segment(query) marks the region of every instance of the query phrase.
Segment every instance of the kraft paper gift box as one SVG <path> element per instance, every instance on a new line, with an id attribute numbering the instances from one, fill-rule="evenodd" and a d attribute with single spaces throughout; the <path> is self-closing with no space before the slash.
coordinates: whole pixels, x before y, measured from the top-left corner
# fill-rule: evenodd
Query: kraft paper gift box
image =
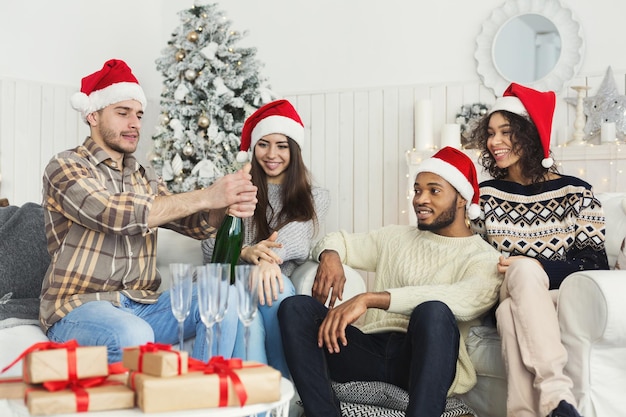
<path id="1" fill-rule="evenodd" d="M 120 383 L 112 385 L 103 385 L 84 389 L 85 393 L 79 389 L 77 393 L 71 389 L 66 389 L 58 391 L 48 391 L 43 388 L 39 388 L 32 390 L 28 390 L 26 394 L 26 405 L 31 415 L 50 415 L 64 413 L 69 413 L 91 411 L 99 411 L 134 408 L 135 396 L 134 392 L 125 385 Z"/>
<path id="2" fill-rule="evenodd" d="M 123 366 L 131 371 L 135 371 L 154 376 L 165 377 L 169 377 L 187 373 L 188 369 L 188 353 L 183 351 L 171 350 L 164 350 L 157 348 L 154 350 L 148 350 L 144 349 L 147 345 L 137 347 L 123 349 L 122 361 Z"/>
<path id="3" fill-rule="evenodd" d="M 183 410 L 227 406 L 241 406 L 233 381 L 230 377 L 190 370 L 188 374 L 166 378 L 162 378 L 139 373 L 131 373 L 129 382 L 134 388 L 137 395 L 137 404 L 145 413 Z M 232 370 L 239 378 L 247 396 L 245 405 L 278 401 L 280 397 L 280 384 L 281 376 L 280 372 L 268 366 L 251 362 L 245 362 L 242 368 Z M 225 378 L 228 385 L 225 395 L 220 395 L 220 378 Z"/>
<path id="4" fill-rule="evenodd" d="M 0 399 L 23 399 L 27 388 L 31 387 L 31 385 L 24 383 L 21 378 L 0 378 Z"/>
<path id="5" fill-rule="evenodd" d="M 39 350 L 28 353 L 24 359 L 23 366 L 23 374 L 24 382 L 35 384 L 50 381 L 64 381 L 69 379 L 69 369 L 68 356 L 68 348 L 59 348 L 57 349 Z M 76 369 L 76 377 L 79 379 L 94 377 L 107 376 L 109 372 L 107 358 L 107 348 L 104 346 L 91 346 L 87 347 L 75 347 Z"/>

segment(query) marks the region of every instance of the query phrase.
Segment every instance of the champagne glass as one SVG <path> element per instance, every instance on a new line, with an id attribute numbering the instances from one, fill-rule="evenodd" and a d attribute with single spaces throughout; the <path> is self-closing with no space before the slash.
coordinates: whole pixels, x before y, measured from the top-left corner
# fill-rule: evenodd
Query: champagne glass
<path id="1" fill-rule="evenodd" d="M 219 356 L 220 349 L 221 331 L 221 323 L 224 318 L 228 308 L 228 303 L 231 274 L 231 264 L 227 263 L 218 263 L 219 267 L 221 271 L 217 293 L 219 297 L 217 314 L 215 318 L 216 322 L 215 326 L 216 346 L 216 351 Z"/>
<path id="2" fill-rule="evenodd" d="M 169 265 L 171 278 L 170 299 L 172 312 L 178 322 L 179 350 L 183 351 L 184 335 L 184 321 L 189 314 L 190 310 L 192 295 L 192 265 L 183 263 L 173 263 Z"/>
<path id="3" fill-rule="evenodd" d="M 208 358 L 212 357 L 213 335 L 213 326 L 216 321 L 216 317 L 218 313 L 219 293 L 219 287 L 222 270 L 219 264 L 211 263 L 196 267 L 198 303 L 199 313 L 206 330 L 206 340 L 208 352 Z"/>
<path id="4" fill-rule="evenodd" d="M 238 316 L 245 328 L 244 341 L 244 349 L 247 360 L 250 331 L 249 327 L 253 320 L 257 312 L 258 300 L 258 283 L 259 277 L 257 265 L 244 264 L 246 265 L 235 265 L 235 282 L 238 298 Z"/>

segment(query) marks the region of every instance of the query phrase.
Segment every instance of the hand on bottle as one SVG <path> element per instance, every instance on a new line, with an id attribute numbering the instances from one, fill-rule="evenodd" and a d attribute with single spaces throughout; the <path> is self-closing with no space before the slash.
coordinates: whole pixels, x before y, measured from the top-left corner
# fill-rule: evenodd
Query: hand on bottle
<path id="1" fill-rule="evenodd" d="M 331 293 L 328 307 L 333 308 L 337 299 L 342 300 L 344 286 L 346 281 L 342 264 L 338 254 L 334 251 L 324 251 L 320 257 L 320 261 L 316 273 L 315 279 L 312 288 L 312 296 L 322 303 L 325 303 Z"/>
<path id="2" fill-rule="evenodd" d="M 218 208 L 229 207 L 229 213 L 237 217 L 243 218 L 252 216 L 257 202 L 256 195 L 257 187 L 252 184 L 250 172 L 251 164 L 246 164 L 243 169 L 231 174 L 226 175 L 218 179 L 210 186 L 204 190 L 211 203 L 209 208 Z"/>
<path id="3" fill-rule="evenodd" d="M 241 252 L 241 258 L 248 263 L 257 264 L 262 260 L 264 260 L 271 263 L 282 264 L 282 260 L 271 248 L 281 248 L 283 244 L 276 242 L 278 234 L 275 230 L 269 238 L 258 243 L 257 244 L 244 247 Z"/>
<path id="4" fill-rule="evenodd" d="M 284 286 L 282 274 L 280 268 L 276 263 L 271 263 L 263 260 L 258 263 L 259 273 L 259 304 L 271 306 L 273 301 L 278 299 L 278 295 L 283 292 Z"/>

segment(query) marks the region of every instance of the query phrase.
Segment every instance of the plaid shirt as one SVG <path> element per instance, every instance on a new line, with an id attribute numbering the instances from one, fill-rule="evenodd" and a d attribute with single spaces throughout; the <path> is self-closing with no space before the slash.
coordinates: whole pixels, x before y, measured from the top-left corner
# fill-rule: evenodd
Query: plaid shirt
<path id="1" fill-rule="evenodd" d="M 89 301 L 105 300 L 119 306 L 121 293 L 138 302 L 155 303 L 161 279 L 156 267 L 156 248 L 157 228 L 149 228 L 147 223 L 150 209 L 156 196 L 170 194 L 163 182 L 158 179 L 153 169 L 144 167 L 130 154 L 125 155 L 123 167 L 119 167 L 97 143 L 88 137 L 82 146 L 61 153 L 52 158 L 45 170 L 43 181 L 44 208 L 48 249 L 52 259 L 42 286 L 40 309 L 40 325 L 45 331 L 75 308 Z M 208 213 L 202 212 L 162 226 L 198 239 L 205 239 L 215 231 L 208 223 Z"/>

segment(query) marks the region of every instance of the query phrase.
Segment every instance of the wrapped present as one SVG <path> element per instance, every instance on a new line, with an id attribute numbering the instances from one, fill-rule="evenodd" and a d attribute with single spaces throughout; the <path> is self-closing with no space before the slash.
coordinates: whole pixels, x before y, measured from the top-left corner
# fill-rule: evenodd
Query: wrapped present
<path id="1" fill-rule="evenodd" d="M 133 391 L 122 383 L 114 382 L 109 384 L 105 383 L 96 387 L 84 388 L 73 386 L 72 388 L 55 391 L 50 391 L 43 388 L 28 389 L 26 393 L 26 405 L 31 415 L 48 415 L 66 413 L 123 409 L 134 408 L 135 396 Z"/>
<path id="2" fill-rule="evenodd" d="M 123 366 L 130 370 L 154 376 L 167 377 L 179 375 L 187 373 L 188 367 L 188 352 L 173 350 L 171 345 L 148 343 L 142 346 L 124 349 L 122 359 Z"/>
<path id="3" fill-rule="evenodd" d="M 273 402 L 280 399 L 280 386 L 281 376 L 280 372 L 266 365 L 252 362 L 243 362 L 238 359 L 225 360 L 221 357 L 214 357 L 207 363 L 190 360 L 189 373 L 168 378 L 162 378 L 135 372 L 131 372 L 129 382 L 137 394 L 137 405 L 145 412 L 158 412 L 205 408 L 233 406 L 241 406 L 251 404 Z"/>
<path id="4" fill-rule="evenodd" d="M 23 382 L 22 378 L 0 378 L 0 399 L 23 399 L 27 388 L 31 386 Z"/>
<path id="5" fill-rule="evenodd" d="M 63 381 L 73 379 L 107 376 L 109 372 L 107 358 L 107 348 L 103 346 L 78 347 L 75 343 L 56 344 L 43 342 L 44 348 L 32 350 L 25 355 L 23 363 L 23 377 L 25 382 L 34 384 L 49 381 Z"/>

